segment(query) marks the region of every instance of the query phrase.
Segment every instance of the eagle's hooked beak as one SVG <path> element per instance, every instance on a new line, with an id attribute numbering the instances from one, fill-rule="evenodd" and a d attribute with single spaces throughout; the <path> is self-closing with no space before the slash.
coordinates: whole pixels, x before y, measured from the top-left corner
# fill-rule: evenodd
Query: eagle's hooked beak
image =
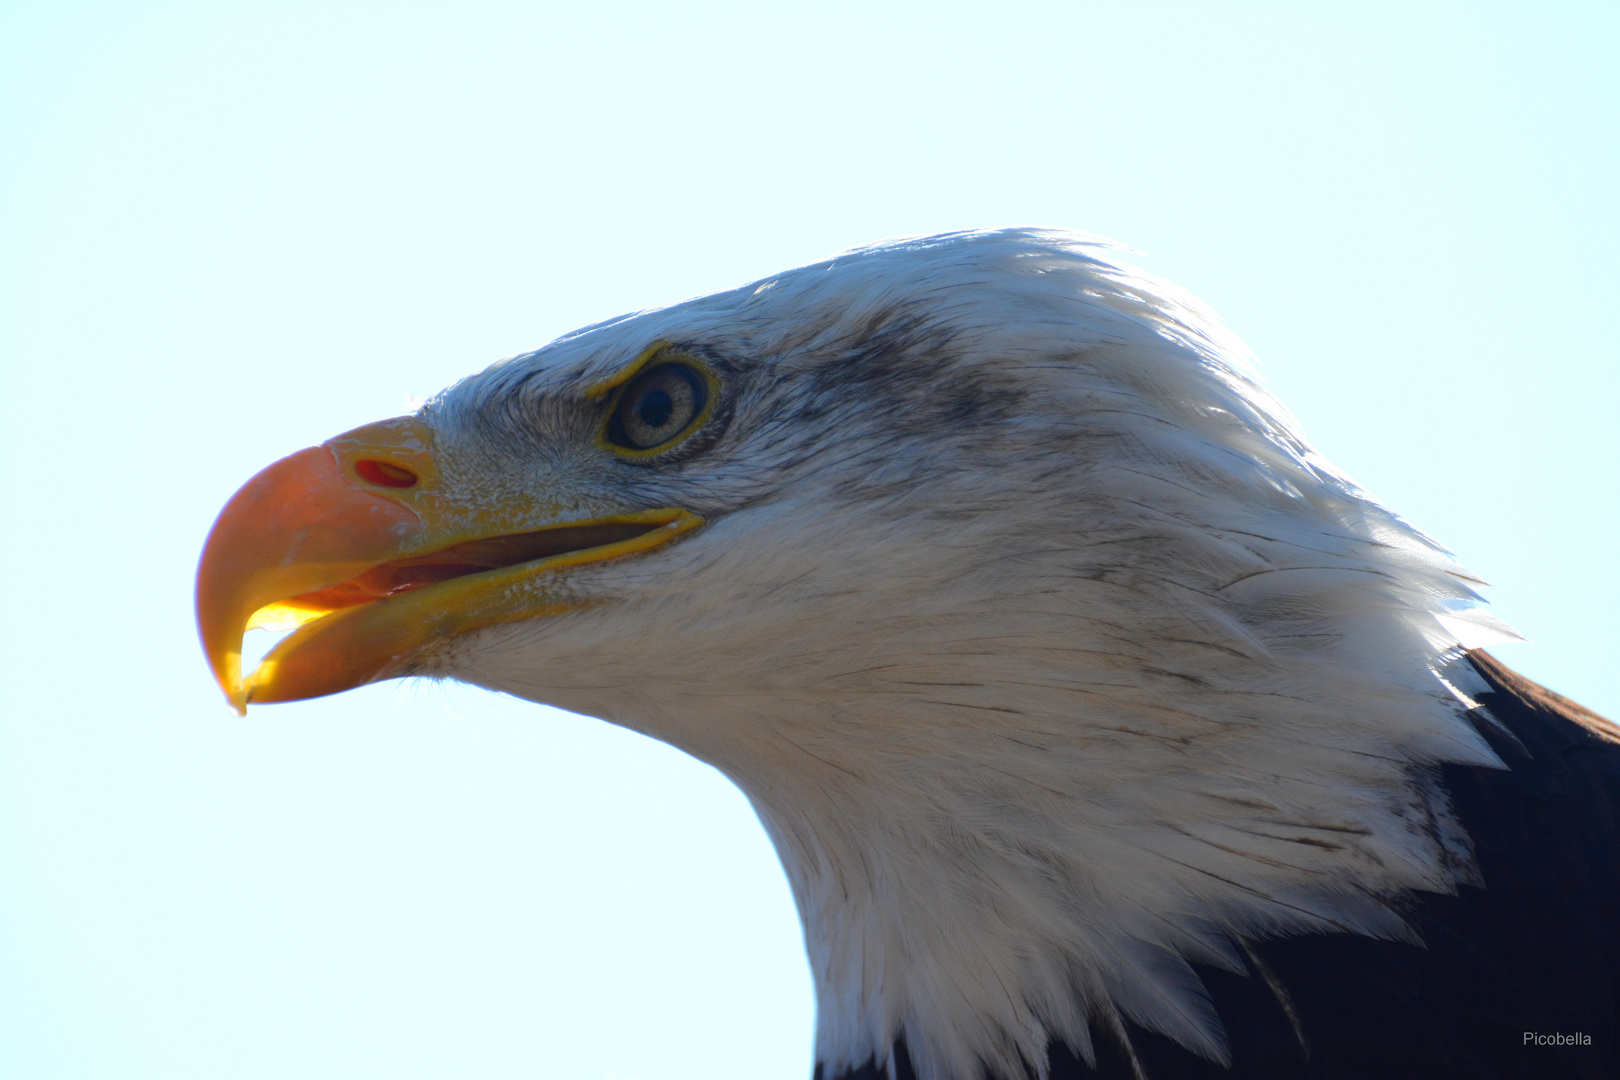
<path id="1" fill-rule="evenodd" d="M 659 508 L 559 520 L 559 506 L 539 496 L 518 507 L 508 498 L 492 509 L 449 497 L 440 484 L 430 429 L 415 417 L 401 417 L 360 428 L 285 458 L 257 474 L 232 497 L 216 521 L 200 558 L 197 585 L 197 616 L 203 649 L 216 679 L 239 716 L 248 703 L 284 702 L 326 695 L 406 673 L 413 657 L 435 641 L 485 626 L 568 610 L 586 601 L 562 595 L 539 580 L 565 568 L 649 550 L 702 524 L 702 519 L 681 508 Z M 278 645 L 251 674 L 240 670 L 244 631 L 259 627 L 298 630 Z"/>

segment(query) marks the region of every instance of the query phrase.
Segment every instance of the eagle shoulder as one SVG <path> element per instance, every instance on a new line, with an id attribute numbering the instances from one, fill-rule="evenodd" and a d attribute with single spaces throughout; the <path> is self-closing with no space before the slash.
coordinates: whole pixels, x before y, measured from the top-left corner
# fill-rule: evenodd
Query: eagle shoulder
<path id="1" fill-rule="evenodd" d="M 1093 1063 L 1067 1046 L 1051 1046 L 1043 1074 L 1051 1080 L 1326 1080 L 1330 1078 L 1497 1080 L 1599 1080 L 1620 1074 L 1620 727 L 1474 650 L 1466 658 L 1488 686 L 1469 718 L 1508 768 L 1438 765 L 1440 779 L 1473 843 L 1482 885 L 1461 885 L 1455 894 L 1414 893 L 1402 911 L 1422 944 L 1339 933 L 1314 933 L 1245 942 L 1247 973 L 1195 964 L 1230 1041 L 1230 1069 L 1128 1020 L 1092 1022 Z M 902 1035 L 889 1060 L 817 1080 L 912 1080 L 911 1058 Z"/>

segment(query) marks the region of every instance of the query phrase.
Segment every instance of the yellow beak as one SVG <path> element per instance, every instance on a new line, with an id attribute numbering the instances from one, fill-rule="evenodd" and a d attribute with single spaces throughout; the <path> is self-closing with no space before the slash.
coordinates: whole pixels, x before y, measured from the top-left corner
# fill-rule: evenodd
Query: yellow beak
<path id="1" fill-rule="evenodd" d="M 304 700 L 407 673 L 411 659 L 436 641 L 481 627 L 559 612 L 581 604 L 545 587 L 558 570 L 653 549 L 701 525 L 702 519 L 681 508 L 654 508 L 558 521 L 556 504 L 537 496 L 525 507 L 504 498 L 498 508 L 481 509 L 440 489 L 430 430 L 416 418 L 402 417 L 364 427 L 284 458 L 257 474 L 232 497 L 217 519 L 200 558 L 196 596 L 198 625 L 205 657 L 229 702 L 240 716 L 248 704 Z M 297 628 L 250 675 L 241 671 L 241 647 L 247 628 Z"/>

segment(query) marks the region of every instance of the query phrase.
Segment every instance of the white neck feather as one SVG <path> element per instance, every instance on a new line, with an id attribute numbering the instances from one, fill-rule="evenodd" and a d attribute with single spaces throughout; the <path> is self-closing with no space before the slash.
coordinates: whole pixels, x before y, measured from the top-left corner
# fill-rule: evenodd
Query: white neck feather
<path id="1" fill-rule="evenodd" d="M 570 628 L 576 662 L 592 685 L 568 690 L 551 673 L 544 699 L 627 724 L 715 763 L 748 793 L 778 850 L 801 912 L 819 1004 L 817 1052 L 829 1075 L 886 1055 L 903 1032 L 922 1080 L 978 1077 L 985 1066 L 1012 1077 L 1059 1038 L 1090 1058 L 1087 1018 L 1122 1015 L 1223 1062 L 1225 1037 L 1189 960 L 1242 969 L 1241 940 L 1325 928 L 1393 938 L 1411 934 L 1386 902 L 1406 890 L 1453 891 L 1473 873 L 1470 843 L 1422 766 L 1441 761 L 1498 764 L 1461 714 L 1477 686 L 1433 614 L 1395 613 L 1353 576 L 1305 570 L 1252 575 L 1225 588 L 1220 609 L 1170 605 L 1131 582 L 1072 578 L 1060 592 L 1036 574 L 1016 593 L 994 566 L 935 559 L 925 589 L 879 551 L 840 552 L 828 536 L 829 562 L 791 602 L 800 614 L 790 628 L 740 601 L 761 591 L 722 562 L 709 584 L 736 598 L 688 619 L 680 641 L 649 641 L 620 669 L 597 662 L 588 624 Z M 1282 604 L 1302 617 L 1281 635 L 1258 630 L 1242 613 Z M 748 663 L 715 642 L 753 640 Z M 840 575 L 895 587 L 836 589 Z M 504 690 L 541 696 L 510 678 L 482 678 Z"/>

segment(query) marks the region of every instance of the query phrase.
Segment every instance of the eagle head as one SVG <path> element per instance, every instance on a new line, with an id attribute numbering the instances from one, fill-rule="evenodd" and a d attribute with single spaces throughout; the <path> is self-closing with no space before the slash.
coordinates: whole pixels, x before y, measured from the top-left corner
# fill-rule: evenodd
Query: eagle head
<path id="1" fill-rule="evenodd" d="M 1411 889 L 1451 891 L 1473 874 L 1469 844 L 1422 765 L 1496 760 L 1462 716 L 1470 689 L 1456 657 L 1491 632 L 1467 576 L 1441 549 L 1325 463 L 1257 379 L 1245 349 L 1192 297 L 1112 258 L 1105 243 L 1067 233 L 1012 229 L 885 242 L 723 293 L 596 324 L 462 380 L 407 416 L 370 424 L 281 460 L 251 479 L 224 508 L 202 555 L 196 599 L 204 652 L 233 706 L 294 701 L 400 676 L 451 678 L 610 720 L 669 742 L 718 767 L 747 793 L 777 847 L 800 909 L 819 1004 L 817 1058 L 828 1074 L 891 1058 L 901 1039 L 919 1076 L 1018 1075 L 1056 1039 L 1091 1057 L 1090 1023 L 1122 1017 L 1221 1062 L 1228 1045 L 1193 963 L 1242 970 L 1242 941 L 1279 930 L 1330 928 L 1395 939 L 1410 933 L 1389 899 Z M 245 629 L 296 628 L 250 673 L 240 669 Z"/>

